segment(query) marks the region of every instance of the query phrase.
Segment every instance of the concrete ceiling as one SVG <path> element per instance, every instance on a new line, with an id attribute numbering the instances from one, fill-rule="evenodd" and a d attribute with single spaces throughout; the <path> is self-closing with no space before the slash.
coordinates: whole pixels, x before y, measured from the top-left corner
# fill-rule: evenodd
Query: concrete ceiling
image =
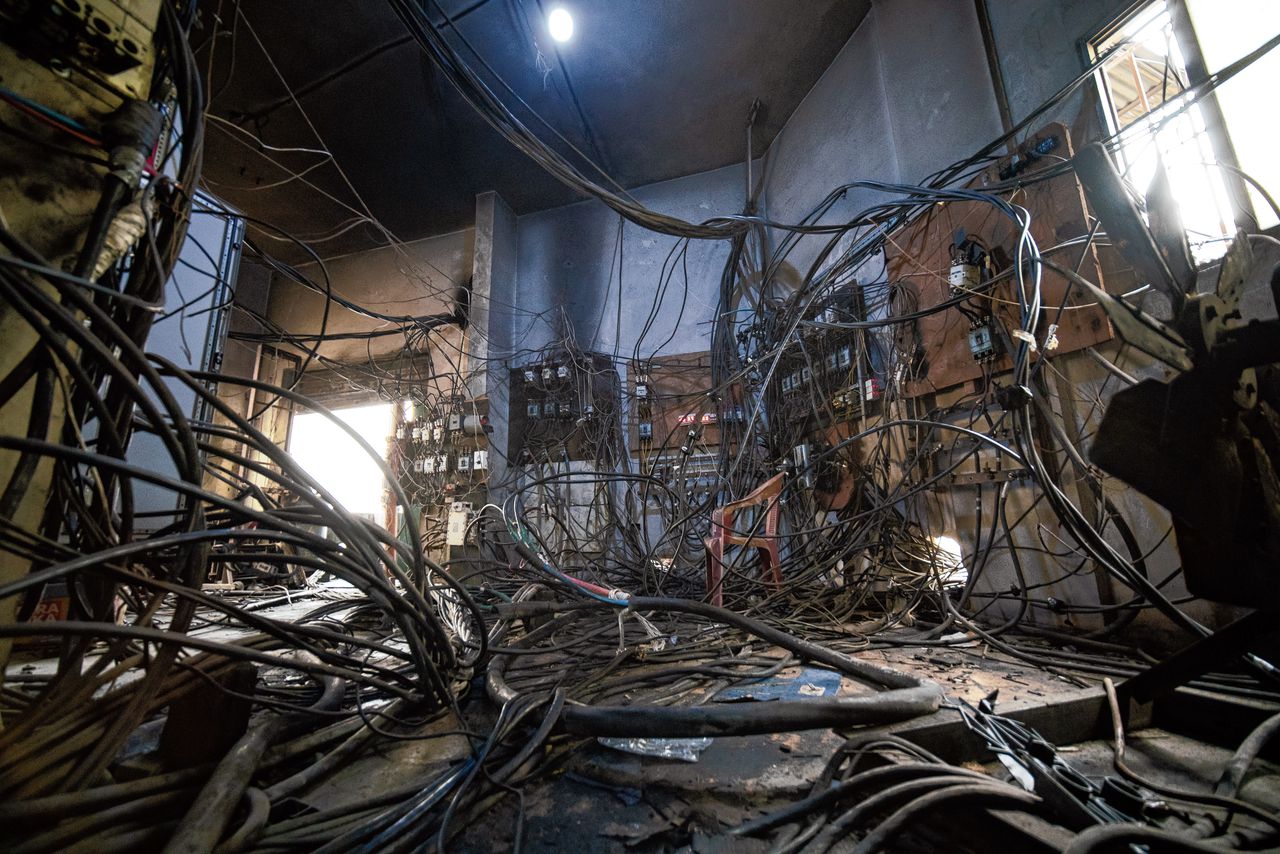
<path id="1" fill-rule="evenodd" d="M 330 237 L 368 211 L 401 241 L 443 233 L 473 224 L 475 193 L 497 189 L 519 214 L 570 203 L 580 197 L 543 172 L 487 125 L 435 70 L 385 2 L 371 0 L 242 0 L 203 5 L 202 29 L 192 35 L 212 93 L 205 170 L 208 189 L 247 213 L 314 242 L 326 258 L 384 244 L 388 239 L 367 223 Z M 477 53 L 538 115 L 628 188 L 741 162 L 745 154 L 744 122 L 753 98 L 764 104 L 756 126 L 757 153 L 767 145 L 867 13 L 871 0 L 563 0 L 577 24 L 573 41 L 559 46 L 546 35 L 543 12 L 553 8 L 551 0 L 440 0 L 440 8 L 427 1 L 441 27 L 447 12 L 456 28 L 444 30 L 453 46 L 528 125 L 566 154 L 568 150 L 484 70 Z"/>

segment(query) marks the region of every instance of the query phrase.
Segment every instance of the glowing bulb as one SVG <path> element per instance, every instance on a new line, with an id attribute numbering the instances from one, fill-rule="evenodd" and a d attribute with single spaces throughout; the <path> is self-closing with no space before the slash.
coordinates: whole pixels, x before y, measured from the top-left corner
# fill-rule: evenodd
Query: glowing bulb
<path id="1" fill-rule="evenodd" d="M 552 10 L 548 16 L 547 21 L 548 29 L 552 38 L 559 42 L 566 42 L 572 37 L 574 29 L 574 21 L 567 9 L 560 7 Z"/>

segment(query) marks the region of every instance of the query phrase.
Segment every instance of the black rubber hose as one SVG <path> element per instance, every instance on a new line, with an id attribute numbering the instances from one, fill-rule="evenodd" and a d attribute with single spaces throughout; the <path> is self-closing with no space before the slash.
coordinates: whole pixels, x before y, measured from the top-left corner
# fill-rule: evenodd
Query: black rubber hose
<path id="1" fill-rule="evenodd" d="M 1148 825 L 1127 823 L 1099 825 L 1079 833 L 1065 850 L 1063 854 L 1099 854 L 1103 852 L 1114 852 L 1128 854 L 1137 844 L 1152 854 L 1174 854 L 1178 852 L 1223 852 L 1224 847 L 1185 837 L 1160 828 Z"/>
<path id="2" fill-rule="evenodd" d="M 786 633 L 762 622 L 714 605 L 687 600 L 644 597 L 631 597 L 628 611 L 660 611 L 686 613 L 736 627 L 805 659 L 824 664 L 841 673 L 891 690 L 879 693 L 820 700 L 681 707 L 649 706 L 565 706 L 562 717 L 566 731 L 581 735 L 627 737 L 694 737 L 742 735 L 896 722 L 934 713 L 939 708 L 943 694 L 937 684 L 859 660 Z M 518 695 L 504 680 L 509 656 L 496 655 L 489 665 L 486 685 L 492 700 L 507 704 Z M 557 603 L 526 602 L 508 606 L 505 611 L 522 614 L 544 613 L 562 609 Z M 529 645 L 563 626 L 566 618 L 559 618 L 537 628 L 522 640 Z M 580 603 L 582 608 L 603 607 L 603 603 L 592 601 Z M 525 547 L 526 559 L 542 561 Z"/>
<path id="3" fill-rule="evenodd" d="M 616 737 L 699 737 L 736 736 L 890 723 L 908 720 L 935 712 L 940 704 L 937 688 L 923 685 L 919 687 L 823 700 L 785 701 L 684 706 L 566 706 L 562 715 L 566 731 L 579 735 Z"/>
<path id="4" fill-rule="evenodd" d="M 217 766 L 164 849 L 167 854 L 204 854 L 211 851 L 222 837 L 234 811 L 243 798 L 251 780 L 268 748 L 290 720 L 283 715 L 268 712 L 264 719 L 242 736 Z M 340 704 L 345 688 L 344 680 L 330 676 L 322 677 L 322 694 L 312 706 L 312 710 L 328 710 Z M 313 664 L 319 662 L 310 653 L 300 652 L 297 656 L 311 659 Z"/>
<path id="5" fill-rule="evenodd" d="M 889 843 L 910 826 L 918 822 L 923 814 L 942 806 L 955 807 L 961 804 L 1002 809 L 1021 807 L 1039 807 L 1043 802 L 1037 796 L 1006 785 L 995 785 L 991 783 L 976 783 L 949 787 L 923 795 L 909 802 L 891 815 L 858 843 L 853 854 L 870 854 L 888 849 Z"/>
<path id="6" fill-rule="evenodd" d="M 77 792 L 58 794 L 33 799 L 0 803 L 0 826 L 9 827 L 35 825 L 63 820 L 78 814 L 101 811 L 121 803 L 167 790 L 193 788 L 204 780 L 212 769 L 205 765 Z"/>
<path id="7" fill-rule="evenodd" d="M 872 785 L 885 786 L 903 780 L 925 777 L 935 780 L 971 781 L 984 779 L 985 775 L 966 769 L 951 766 L 928 763 L 904 763 L 875 768 L 833 785 L 817 793 L 774 812 L 744 824 L 728 832 L 733 836 L 754 836 L 800 819 L 816 811 L 826 809 L 851 795 Z"/>
<path id="8" fill-rule="evenodd" d="M 1261 751 L 1280 729 L 1280 713 L 1267 719 L 1252 731 L 1242 743 L 1225 767 L 1219 780 L 1215 786 L 1215 793 L 1228 797 L 1236 797 L 1247 771 Z"/>

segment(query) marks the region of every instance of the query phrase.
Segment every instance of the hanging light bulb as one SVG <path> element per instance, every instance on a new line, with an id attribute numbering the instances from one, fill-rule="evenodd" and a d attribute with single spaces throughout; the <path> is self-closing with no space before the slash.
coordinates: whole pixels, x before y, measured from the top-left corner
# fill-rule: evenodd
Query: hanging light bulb
<path id="1" fill-rule="evenodd" d="M 561 43 L 566 42 L 572 37 L 574 29 L 574 21 L 568 10 L 563 7 L 557 7 L 550 12 L 547 19 L 548 30 L 553 39 Z"/>

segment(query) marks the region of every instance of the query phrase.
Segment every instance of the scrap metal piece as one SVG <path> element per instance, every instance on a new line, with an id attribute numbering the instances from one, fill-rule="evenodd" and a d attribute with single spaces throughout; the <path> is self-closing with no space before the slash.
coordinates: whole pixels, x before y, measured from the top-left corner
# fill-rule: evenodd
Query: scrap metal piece
<path id="1" fill-rule="evenodd" d="M 1042 263 L 1069 278 L 1073 284 L 1086 290 L 1104 311 L 1122 339 L 1132 346 L 1170 366 L 1182 371 L 1189 371 L 1193 366 L 1193 352 L 1181 335 L 1170 326 L 1122 300 L 1109 294 L 1095 284 L 1065 268 L 1046 261 Z"/>
<path id="2" fill-rule="evenodd" d="M 1092 143 L 1076 154 L 1073 160 L 1074 167 L 1090 205 L 1101 221 L 1112 243 L 1144 282 L 1166 294 L 1172 303 L 1175 316 L 1179 313 L 1185 301 L 1186 289 L 1173 274 L 1105 149 L 1100 143 Z"/>
<path id="3" fill-rule="evenodd" d="M 1184 294 L 1194 291 L 1197 276 L 1179 207 L 1161 156 L 1157 153 L 1156 173 L 1147 192 L 1146 203 L 1151 233 L 1159 252 L 1175 281 Z"/>
<path id="4" fill-rule="evenodd" d="M 1243 230 L 1238 230 L 1221 263 L 1218 281 L 1215 289 L 1216 295 L 1234 310 L 1238 305 L 1239 299 L 1254 263 L 1254 257 L 1249 237 Z"/>
<path id="5" fill-rule="evenodd" d="M 1240 230 L 1232 242 L 1222 260 L 1214 293 L 1196 295 L 1191 302 L 1196 310 L 1204 353 L 1216 356 L 1225 349 L 1233 332 L 1245 326 L 1239 307 L 1245 284 L 1252 273 L 1254 257 L 1247 235 Z M 1234 399 L 1241 410 L 1251 410 L 1257 403 L 1257 378 L 1252 364 L 1242 368 L 1235 382 Z"/>
<path id="6" fill-rule="evenodd" d="M 1264 399 L 1251 412 L 1241 412 L 1232 398 L 1233 390 L 1209 369 L 1198 369 L 1164 384 L 1151 379 L 1114 394 L 1088 454 L 1095 464 L 1164 506 L 1172 515 L 1188 590 L 1201 598 L 1251 607 L 1274 608 L 1276 569 L 1280 564 L 1280 482 L 1275 461 L 1280 460 L 1280 417 Z"/>

